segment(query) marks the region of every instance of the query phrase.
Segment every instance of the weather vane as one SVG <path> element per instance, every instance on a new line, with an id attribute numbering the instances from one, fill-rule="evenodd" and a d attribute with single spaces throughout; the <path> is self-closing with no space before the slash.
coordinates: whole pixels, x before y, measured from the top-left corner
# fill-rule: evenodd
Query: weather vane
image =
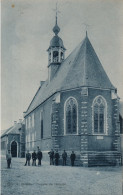
<path id="1" fill-rule="evenodd" d="M 93 26 L 86 23 L 83 23 L 81 24 L 85 26 L 86 35 L 87 37 L 87 32 L 90 27 L 91 26 Z"/>
<path id="2" fill-rule="evenodd" d="M 57 1 L 56 4 L 56 8 L 52 10 L 55 11 L 56 15 L 56 20 L 57 22 L 57 17 L 58 13 L 62 13 L 58 10 L 57 5 Z"/>

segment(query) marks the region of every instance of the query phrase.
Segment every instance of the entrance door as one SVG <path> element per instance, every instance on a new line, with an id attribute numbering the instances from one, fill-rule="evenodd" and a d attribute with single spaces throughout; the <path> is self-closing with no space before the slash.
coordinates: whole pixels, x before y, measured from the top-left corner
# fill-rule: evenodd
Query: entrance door
<path id="1" fill-rule="evenodd" d="M 17 157 L 17 144 L 14 140 L 11 144 L 11 151 L 12 157 Z"/>

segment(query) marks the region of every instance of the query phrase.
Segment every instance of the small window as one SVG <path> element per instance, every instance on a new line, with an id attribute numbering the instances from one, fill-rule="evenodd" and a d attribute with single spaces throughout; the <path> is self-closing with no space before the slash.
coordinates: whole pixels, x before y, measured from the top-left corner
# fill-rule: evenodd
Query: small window
<path id="1" fill-rule="evenodd" d="M 61 61 L 64 60 L 64 55 L 61 51 Z"/>

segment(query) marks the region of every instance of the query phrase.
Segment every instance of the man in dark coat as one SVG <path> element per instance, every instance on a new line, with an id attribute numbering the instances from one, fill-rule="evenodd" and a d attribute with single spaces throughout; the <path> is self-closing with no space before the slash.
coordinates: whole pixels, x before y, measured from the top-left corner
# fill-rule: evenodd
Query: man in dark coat
<path id="1" fill-rule="evenodd" d="M 39 149 L 37 153 L 38 163 L 39 166 L 41 166 L 42 154 L 41 150 Z"/>
<path id="2" fill-rule="evenodd" d="M 36 162 L 37 156 L 35 150 L 34 151 L 32 154 L 32 166 L 35 165 L 36 167 Z"/>
<path id="3" fill-rule="evenodd" d="M 50 165 L 54 165 L 54 152 L 52 148 L 50 152 L 48 152 L 50 159 Z"/>
<path id="4" fill-rule="evenodd" d="M 55 165 L 58 166 L 59 162 L 60 155 L 59 154 L 57 149 L 56 152 L 54 156 L 55 158 Z"/>
<path id="5" fill-rule="evenodd" d="M 72 151 L 72 154 L 70 156 L 71 161 L 71 165 L 74 166 L 74 163 L 76 156 L 74 153 L 74 151 Z"/>
<path id="6" fill-rule="evenodd" d="M 66 165 L 67 156 L 67 152 L 66 154 L 65 149 L 62 154 L 63 164 L 63 166 Z"/>
<path id="7" fill-rule="evenodd" d="M 8 150 L 8 153 L 6 155 L 7 164 L 7 168 L 11 168 L 10 167 L 12 156 L 10 150 Z"/>
<path id="8" fill-rule="evenodd" d="M 30 165 L 31 153 L 30 155 L 29 151 L 27 151 L 26 156 L 26 161 L 25 166 L 28 164 L 29 167 Z"/>

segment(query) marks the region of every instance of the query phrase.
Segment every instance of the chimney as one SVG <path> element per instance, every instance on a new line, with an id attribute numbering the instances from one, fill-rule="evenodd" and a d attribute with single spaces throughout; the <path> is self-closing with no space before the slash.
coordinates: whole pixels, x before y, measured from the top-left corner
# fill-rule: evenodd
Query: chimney
<path id="1" fill-rule="evenodd" d="M 23 117 L 25 117 L 26 113 L 27 112 L 23 112 Z"/>
<path id="2" fill-rule="evenodd" d="M 14 125 L 18 124 L 17 123 L 17 121 L 14 121 Z"/>
<path id="3" fill-rule="evenodd" d="M 22 123 L 22 119 L 19 119 L 19 123 L 21 124 Z"/>
<path id="4" fill-rule="evenodd" d="M 40 81 L 40 87 L 42 87 L 42 85 L 43 85 L 45 81 Z"/>

